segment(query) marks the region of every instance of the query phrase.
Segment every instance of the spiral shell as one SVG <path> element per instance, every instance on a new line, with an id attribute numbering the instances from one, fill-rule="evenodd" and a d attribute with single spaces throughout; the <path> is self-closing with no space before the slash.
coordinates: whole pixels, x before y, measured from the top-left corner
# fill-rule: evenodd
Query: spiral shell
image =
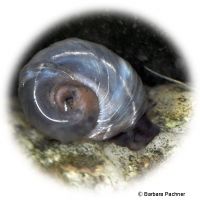
<path id="1" fill-rule="evenodd" d="M 38 52 L 20 72 L 19 85 L 19 96 L 24 113 L 33 126 L 37 128 L 48 137 L 56 139 L 64 143 L 85 138 L 90 138 L 94 140 L 104 140 L 114 136 L 133 127 L 144 113 L 146 109 L 146 98 L 142 83 L 138 75 L 128 63 L 120 57 L 105 47 L 101 45 L 75 38 L 71 38 L 55 43 L 47 48 Z"/>

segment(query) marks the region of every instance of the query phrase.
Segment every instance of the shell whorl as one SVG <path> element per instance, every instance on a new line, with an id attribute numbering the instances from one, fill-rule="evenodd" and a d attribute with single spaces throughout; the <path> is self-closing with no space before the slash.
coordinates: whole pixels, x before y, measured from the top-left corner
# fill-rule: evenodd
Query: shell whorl
<path id="1" fill-rule="evenodd" d="M 141 80 L 137 74 L 127 62 L 104 46 L 83 40 L 73 38 L 57 42 L 47 48 L 42 50 L 35 55 L 25 67 L 21 70 L 19 86 L 19 97 L 25 114 L 31 123 L 49 137 L 59 140 L 64 143 L 83 138 L 90 138 L 96 140 L 102 140 L 110 138 L 134 126 L 137 121 L 144 113 L 146 109 L 146 105 L 145 94 Z M 69 105 L 72 100 L 72 107 Z"/>

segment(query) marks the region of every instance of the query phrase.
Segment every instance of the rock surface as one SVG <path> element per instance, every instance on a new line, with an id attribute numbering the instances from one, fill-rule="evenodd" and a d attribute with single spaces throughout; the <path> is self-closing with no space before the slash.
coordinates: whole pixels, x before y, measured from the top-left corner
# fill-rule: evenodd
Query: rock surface
<path id="1" fill-rule="evenodd" d="M 94 188 L 107 186 L 115 188 L 118 188 L 125 185 L 131 180 L 145 173 L 150 169 L 154 168 L 157 164 L 161 162 L 171 154 L 179 143 L 180 138 L 187 130 L 187 124 L 191 117 L 192 101 L 191 92 L 185 90 L 176 85 L 169 84 L 171 85 L 163 85 L 148 89 L 150 98 L 156 102 L 156 106 L 149 112 L 149 116 L 153 122 L 159 125 L 161 129 L 161 133 L 145 148 L 136 152 L 131 151 L 126 148 L 117 146 L 108 142 L 83 142 L 66 145 L 60 144 L 55 141 L 48 141 L 39 133 L 25 121 L 24 117 L 18 102 L 12 103 L 11 116 L 12 114 L 11 122 L 13 125 L 16 138 L 25 150 L 29 158 L 33 159 L 35 163 L 39 165 L 43 170 L 48 172 L 56 177 L 60 177 L 66 184 L 80 187 L 84 186 Z"/>

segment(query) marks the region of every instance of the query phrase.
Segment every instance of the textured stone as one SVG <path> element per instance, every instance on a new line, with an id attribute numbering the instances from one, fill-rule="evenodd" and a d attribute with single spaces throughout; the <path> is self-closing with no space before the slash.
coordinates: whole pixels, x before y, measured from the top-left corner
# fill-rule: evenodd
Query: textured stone
<path id="1" fill-rule="evenodd" d="M 42 137 L 43 136 L 27 123 L 16 99 L 12 104 L 11 115 L 11 119 L 14 129 L 14 133 L 21 146 L 24 148 L 29 158 L 33 159 L 42 169 L 57 177 L 62 178 L 64 182 L 70 185 L 78 187 L 82 186 L 91 187 L 103 187 L 107 186 L 117 188 L 124 186 L 131 180 L 145 173 L 150 169 L 155 167 L 159 163 L 166 159 L 179 143 L 180 138 L 187 131 L 187 124 L 191 117 L 192 99 L 190 92 L 179 87 L 180 86 L 169 84 L 171 85 L 163 85 L 148 89 L 150 98 L 157 104 L 155 106 L 148 114 L 152 121 L 160 126 L 162 132 L 145 148 L 136 152 L 131 151 L 124 147 L 117 146 L 114 144 L 107 142 L 93 142 L 91 141 L 75 143 L 67 145 L 60 144 L 55 141 L 50 141 Z"/>

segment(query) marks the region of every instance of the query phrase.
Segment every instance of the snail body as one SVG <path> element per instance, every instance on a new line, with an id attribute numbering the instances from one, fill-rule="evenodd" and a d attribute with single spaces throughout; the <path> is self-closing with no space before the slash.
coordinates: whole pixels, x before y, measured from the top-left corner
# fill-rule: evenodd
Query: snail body
<path id="1" fill-rule="evenodd" d="M 47 48 L 42 50 L 35 55 L 20 72 L 19 83 L 19 98 L 25 115 L 32 125 L 42 132 L 47 137 L 58 140 L 63 143 L 67 143 L 85 138 L 95 140 L 106 140 L 111 139 L 123 132 L 132 130 L 147 110 L 147 100 L 141 79 L 131 66 L 123 59 L 102 45 L 74 38 L 71 38 L 55 43 Z"/>

